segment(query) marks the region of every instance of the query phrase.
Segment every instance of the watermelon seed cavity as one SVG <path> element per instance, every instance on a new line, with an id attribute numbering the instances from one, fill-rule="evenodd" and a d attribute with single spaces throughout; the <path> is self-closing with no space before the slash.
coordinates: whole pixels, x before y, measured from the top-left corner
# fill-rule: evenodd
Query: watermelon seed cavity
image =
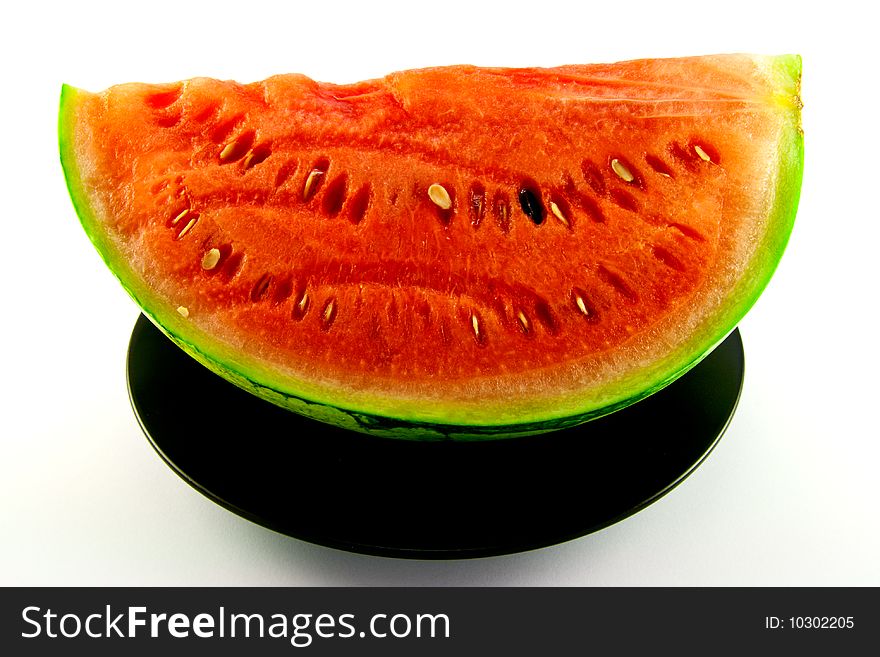
<path id="1" fill-rule="evenodd" d="M 221 163 L 228 163 L 236 161 L 242 158 L 245 154 L 249 152 L 253 143 L 255 135 L 253 131 L 248 131 L 225 145 L 220 152 L 219 157 Z"/>
<path id="2" fill-rule="evenodd" d="M 158 110 L 166 108 L 179 99 L 183 91 L 183 83 L 174 83 L 169 89 L 150 94 L 145 99 L 146 104 L 153 109 Z"/>
<path id="3" fill-rule="evenodd" d="M 321 321 L 321 329 L 325 332 L 329 330 L 335 320 L 337 308 L 335 298 L 330 298 L 325 304 L 322 314 Z"/>
<path id="4" fill-rule="evenodd" d="M 696 172 L 697 168 L 694 156 L 677 142 L 673 142 L 669 148 L 671 156 L 688 169 Z"/>
<path id="5" fill-rule="evenodd" d="M 225 263 L 222 268 L 222 276 L 227 282 L 236 276 L 243 266 L 244 260 L 244 253 L 232 253 L 231 245 L 227 247 L 221 247 L 221 261 L 225 259 Z M 229 254 L 227 259 L 226 253 Z"/>
<path id="6" fill-rule="evenodd" d="M 650 154 L 645 154 L 645 162 L 656 172 L 660 175 L 669 178 L 673 177 L 673 171 L 659 158 Z"/>
<path id="7" fill-rule="evenodd" d="M 681 260 L 663 247 L 658 245 L 653 245 L 651 249 L 654 256 L 656 258 L 667 266 L 677 271 L 684 271 L 685 267 Z"/>
<path id="8" fill-rule="evenodd" d="M 611 286 L 619 293 L 631 303 L 636 303 L 638 300 L 638 295 L 620 275 L 608 269 L 603 265 L 599 265 L 598 270 L 599 278 Z"/>
<path id="9" fill-rule="evenodd" d="M 601 196 L 605 194 L 606 189 L 604 179 L 598 166 L 591 161 L 584 159 L 581 164 L 582 174 L 585 180 L 595 193 Z"/>
<path id="10" fill-rule="evenodd" d="M 274 294 L 273 292 L 272 301 L 273 305 L 278 305 L 285 301 L 291 295 L 293 290 L 291 277 L 287 277 L 282 279 L 276 284 Z"/>
<path id="11" fill-rule="evenodd" d="M 612 200 L 619 206 L 627 210 L 634 212 L 638 212 L 638 203 L 634 197 L 626 191 L 619 189 L 612 189 L 610 193 Z"/>
<path id="12" fill-rule="evenodd" d="M 323 176 L 324 172 L 316 169 L 313 169 L 308 176 L 305 182 L 303 190 L 303 200 L 308 200 L 314 187 L 316 187 L 316 179 Z"/>
<path id="13" fill-rule="evenodd" d="M 329 183 L 322 202 L 322 209 L 325 214 L 330 217 L 335 217 L 340 211 L 345 201 L 347 190 L 347 175 L 342 173 Z"/>
<path id="14" fill-rule="evenodd" d="M 478 182 L 474 182 L 471 187 L 469 194 L 469 211 L 471 222 L 474 227 L 479 227 L 482 221 L 485 211 L 485 188 Z"/>
<path id="15" fill-rule="evenodd" d="M 364 217 L 368 209 L 371 196 L 371 186 L 367 182 L 358 190 L 352 198 L 350 203 L 348 212 L 351 220 L 354 224 L 358 224 Z"/>
<path id="16" fill-rule="evenodd" d="M 297 320 L 302 320 L 307 312 L 309 305 L 309 296 L 306 290 L 303 290 L 298 297 L 294 304 L 294 307 L 292 313 L 292 317 Z"/>
<path id="17" fill-rule="evenodd" d="M 595 310 L 586 300 L 586 294 L 578 288 L 573 288 L 571 292 L 571 296 L 579 312 L 590 321 L 595 321 L 597 316 Z"/>
<path id="18" fill-rule="evenodd" d="M 573 192 L 573 196 L 574 202 L 589 215 L 590 219 L 596 223 L 604 223 L 605 219 L 604 215 L 597 202 L 586 194 L 577 192 Z M 561 198 L 559 202 L 563 202 Z"/>
<path id="19" fill-rule="evenodd" d="M 689 145 L 700 159 L 700 160 L 714 164 L 720 164 L 720 153 L 710 144 L 703 140 L 699 140 L 693 138 L 689 141 Z"/>
<path id="20" fill-rule="evenodd" d="M 558 326 L 556 320 L 549 304 L 544 300 L 539 298 L 534 305 L 534 311 L 539 320 L 552 335 L 558 335 Z"/>
<path id="21" fill-rule="evenodd" d="M 256 165 L 261 163 L 267 159 L 271 153 L 271 146 L 268 144 L 260 144 L 249 151 L 246 156 L 244 162 L 244 167 L 246 170 L 251 168 Z"/>
<path id="22" fill-rule="evenodd" d="M 245 118 L 244 114 L 239 114 L 232 117 L 226 121 L 215 126 L 209 138 L 216 144 L 225 143 L 230 136 L 242 122 Z M 219 106 L 217 106 L 213 109 L 219 110 Z M 209 113 L 206 118 L 211 115 Z"/>
<path id="23" fill-rule="evenodd" d="M 509 215 L 509 207 L 507 198 L 504 193 L 499 191 L 496 195 L 494 201 L 496 220 L 503 233 L 508 233 L 510 228 Z"/>
<path id="24" fill-rule="evenodd" d="M 295 174 L 298 167 L 298 162 L 295 160 L 287 160 L 279 169 L 276 175 L 275 182 L 275 187 L 278 188 L 284 184 L 288 178 Z"/>
<path id="25" fill-rule="evenodd" d="M 530 332 L 530 323 L 527 317 L 520 309 L 517 314 L 517 318 L 521 329 L 527 336 Z"/>
<path id="26" fill-rule="evenodd" d="M 700 232 L 689 226 L 679 223 L 674 222 L 667 225 L 677 230 L 687 237 L 699 241 L 705 241 L 705 237 Z"/>
<path id="27" fill-rule="evenodd" d="M 179 123 L 182 119 L 182 113 L 171 113 L 167 115 L 157 119 L 157 125 L 164 128 L 169 128 L 173 127 Z"/>
<path id="28" fill-rule="evenodd" d="M 304 183 L 302 194 L 302 200 L 305 202 L 311 199 L 315 194 L 320 186 L 324 176 L 328 169 L 329 163 L 324 157 L 321 160 L 317 161 L 310 171 Z"/>
<path id="29" fill-rule="evenodd" d="M 250 297 L 253 302 L 258 302 L 264 297 L 268 289 L 275 277 L 267 273 L 261 276 L 252 288 Z"/>

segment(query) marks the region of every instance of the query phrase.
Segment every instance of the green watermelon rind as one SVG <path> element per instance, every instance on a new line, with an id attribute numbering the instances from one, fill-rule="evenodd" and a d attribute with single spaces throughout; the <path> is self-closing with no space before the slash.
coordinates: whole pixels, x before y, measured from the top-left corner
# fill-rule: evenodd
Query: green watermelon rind
<path id="1" fill-rule="evenodd" d="M 107 265 L 148 318 L 177 345 L 207 368 L 252 394 L 303 415 L 349 429 L 386 437 L 426 440 L 477 440 L 536 434 L 573 426 L 618 410 L 659 391 L 695 366 L 732 332 L 763 291 L 779 263 L 790 236 L 798 204 L 803 170 L 803 138 L 799 117 L 800 56 L 787 56 L 764 58 L 765 73 L 779 93 L 780 111 L 786 118 L 778 145 L 778 171 L 762 242 L 737 285 L 729 293 L 729 301 L 689 342 L 650 366 L 607 386 L 602 397 L 591 396 L 586 404 L 574 396 L 543 400 L 544 406 L 536 410 L 516 407 L 482 408 L 479 416 L 471 409 L 448 404 L 419 408 L 420 402 L 389 400 L 377 396 L 342 402 L 345 391 L 282 378 L 244 354 L 227 347 L 195 327 L 144 285 L 100 227 L 101 223 L 78 168 L 73 136 L 76 88 L 63 84 L 60 102 L 58 131 L 61 161 L 71 199 L 87 235 Z"/>

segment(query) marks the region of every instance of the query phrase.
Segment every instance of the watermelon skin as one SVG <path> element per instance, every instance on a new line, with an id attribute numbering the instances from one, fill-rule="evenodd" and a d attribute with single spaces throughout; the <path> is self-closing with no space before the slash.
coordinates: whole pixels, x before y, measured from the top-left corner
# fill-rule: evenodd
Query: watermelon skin
<path id="1" fill-rule="evenodd" d="M 388 399 L 372 391 L 363 392 L 339 386 L 324 386 L 283 376 L 242 351 L 221 342 L 169 308 L 169 302 L 142 281 L 140 273 L 134 269 L 104 228 L 107 213 L 100 210 L 83 169 L 82 138 L 78 135 L 76 118 L 82 99 L 93 95 L 65 85 L 62 90 L 59 126 L 61 158 L 70 194 L 85 230 L 107 264 L 142 310 L 168 337 L 205 366 L 249 392 L 301 414 L 350 429 L 383 436 L 416 439 L 480 439 L 533 434 L 571 426 L 623 408 L 667 385 L 695 365 L 732 331 L 766 286 L 782 255 L 794 222 L 803 168 L 803 136 L 800 127 L 799 102 L 800 58 L 795 56 L 756 59 L 769 88 L 776 91 L 763 102 L 777 105 L 782 120 L 775 148 L 775 178 L 768 184 L 763 233 L 743 276 L 727 291 L 727 300 L 707 325 L 691 333 L 687 341 L 658 359 L 618 379 L 604 390 L 554 396 L 552 390 L 536 401 L 517 399 L 490 403 L 478 398 L 462 404 L 460 400 Z"/>

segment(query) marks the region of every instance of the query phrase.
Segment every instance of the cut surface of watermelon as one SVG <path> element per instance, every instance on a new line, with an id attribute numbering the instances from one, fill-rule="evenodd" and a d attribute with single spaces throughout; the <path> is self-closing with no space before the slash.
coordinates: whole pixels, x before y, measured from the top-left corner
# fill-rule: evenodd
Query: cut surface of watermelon
<path id="1" fill-rule="evenodd" d="M 249 85 L 201 78 L 170 84 L 122 84 L 98 94 L 64 86 L 59 119 L 61 158 L 72 199 L 86 231 L 109 267 L 156 325 L 200 362 L 243 388 L 295 411 L 353 429 L 392 436 L 425 438 L 497 436 L 537 432 L 579 423 L 630 404 L 672 381 L 694 365 L 731 331 L 763 290 L 782 254 L 794 220 L 801 180 L 803 145 L 800 123 L 800 58 L 728 55 L 538 69 L 508 69 L 461 66 L 406 71 L 351 85 L 320 84 L 300 75 L 282 75 Z"/>

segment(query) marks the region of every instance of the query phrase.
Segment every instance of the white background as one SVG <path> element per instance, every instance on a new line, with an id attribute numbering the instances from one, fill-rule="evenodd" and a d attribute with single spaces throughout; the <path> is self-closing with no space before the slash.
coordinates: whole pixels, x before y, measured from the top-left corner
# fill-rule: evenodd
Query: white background
<path id="1" fill-rule="evenodd" d="M 11 4 L 4 9 L 2 129 L 0 167 L 3 204 L 0 252 L 2 383 L 0 422 L 0 585 L 221 585 L 880 585 L 880 446 L 878 426 L 877 273 L 880 250 L 878 162 L 876 22 L 851 3 L 755 2 L 509 2 L 353 3 L 177 2 Z M 169 81 L 200 75 L 251 81 L 282 72 L 301 72 L 320 80 L 348 82 L 410 67 L 459 63 L 512 66 L 545 65 L 733 51 L 802 54 L 806 164 L 800 210 L 789 248 L 771 285 L 741 326 L 747 357 L 745 391 L 731 428 L 705 464 L 671 494 L 630 519 L 582 539 L 529 553 L 470 561 L 420 562 L 362 556 L 319 547 L 273 533 L 223 510 L 187 486 L 151 451 L 130 410 L 124 379 L 125 350 L 138 311 L 103 265 L 81 230 L 66 191 L 57 153 L 57 104 L 62 81 L 95 91 L 125 81 Z"/>

